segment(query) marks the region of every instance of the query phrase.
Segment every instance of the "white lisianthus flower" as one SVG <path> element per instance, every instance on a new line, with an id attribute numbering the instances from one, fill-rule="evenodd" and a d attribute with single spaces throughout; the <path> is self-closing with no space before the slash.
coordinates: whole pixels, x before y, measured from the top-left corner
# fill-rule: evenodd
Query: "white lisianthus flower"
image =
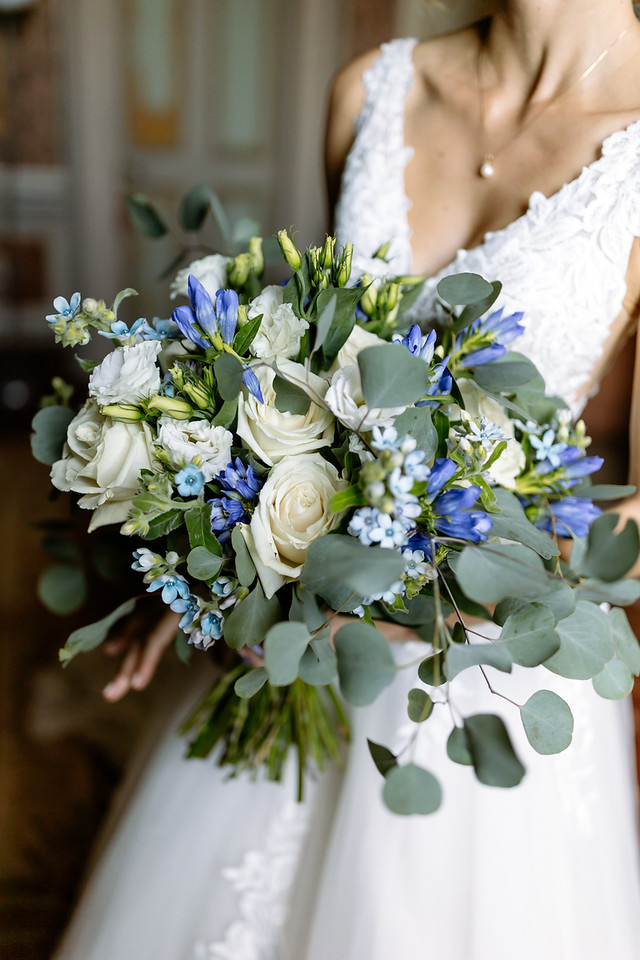
<path id="1" fill-rule="evenodd" d="M 145 422 L 121 422 L 102 416 L 95 401 L 89 400 L 69 425 L 62 459 L 55 462 L 51 470 L 51 481 L 58 490 L 80 493 L 79 507 L 94 511 L 89 526 L 89 532 L 106 524 L 123 522 L 128 516 L 132 499 L 138 490 L 141 469 L 154 470 L 153 436 L 150 426 Z"/>
<path id="2" fill-rule="evenodd" d="M 488 471 L 489 480 L 510 490 L 515 489 L 515 480 L 525 466 L 526 460 L 521 444 L 515 439 L 514 423 L 509 417 L 506 411 L 499 403 L 488 397 L 471 381 L 465 378 L 460 378 L 457 383 L 465 403 L 466 411 L 475 419 L 480 419 L 483 415 L 502 432 L 507 443 L 507 447 Z"/>
<path id="3" fill-rule="evenodd" d="M 310 543 L 325 535 L 339 523 L 340 515 L 329 511 L 329 501 L 334 494 L 348 486 L 340 477 L 335 467 L 317 453 L 284 457 L 270 472 L 260 494 L 249 528 L 250 536 L 245 536 L 249 550 L 256 564 L 265 593 L 269 598 L 282 584 L 285 579 L 299 578 Z"/>
<path id="4" fill-rule="evenodd" d="M 385 341 L 375 334 L 356 324 L 350 334 L 346 341 L 338 352 L 335 360 L 329 371 L 332 374 L 345 367 L 357 364 L 357 358 L 359 353 L 366 348 L 385 344 Z"/>
<path id="5" fill-rule="evenodd" d="M 200 281 L 210 295 L 214 300 L 217 290 L 227 287 L 227 266 L 231 262 L 231 258 L 218 254 L 213 254 L 201 259 L 194 261 L 177 273 L 170 286 L 170 296 L 174 299 L 179 296 L 188 296 L 188 278 L 191 273 Z"/>
<path id="6" fill-rule="evenodd" d="M 315 451 L 332 442 L 335 428 L 332 412 L 314 401 L 313 396 L 324 397 L 328 384 L 326 380 L 308 371 L 306 367 L 289 360 L 277 358 L 278 367 L 283 376 L 294 381 L 303 388 L 308 385 L 311 402 L 305 415 L 277 410 L 274 386 L 275 372 L 272 368 L 256 364 L 253 368 L 259 381 L 264 402 L 262 403 L 244 387 L 241 392 L 238 403 L 237 433 L 251 450 L 266 464 L 272 465 L 287 455 L 295 455 Z"/>
<path id="7" fill-rule="evenodd" d="M 334 374 L 329 387 L 325 395 L 325 401 L 337 418 L 353 430 L 359 430 L 365 432 L 371 431 L 376 426 L 382 428 L 391 426 L 395 417 L 404 411 L 407 407 L 375 408 L 368 408 L 363 399 L 359 366 L 355 364 L 344 367 Z"/>
<path id="8" fill-rule="evenodd" d="M 169 455 L 173 464 L 181 468 L 193 462 L 194 458 L 199 457 L 198 467 L 207 483 L 230 463 L 231 457 L 232 433 L 221 426 L 216 426 L 204 419 L 187 421 L 175 419 L 169 416 L 163 416 L 159 421 L 157 442 Z"/>
<path id="9" fill-rule="evenodd" d="M 291 305 L 283 302 L 284 292 L 283 287 L 273 285 L 265 287 L 262 291 L 250 304 L 247 315 L 250 320 L 262 314 L 262 319 L 258 333 L 248 349 L 254 356 L 267 360 L 277 358 L 290 358 L 298 354 L 302 337 L 309 325 L 305 319 L 297 317 Z"/>
<path id="10" fill-rule="evenodd" d="M 161 377 L 156 361 L 162 345 L 159 341 L 148 340 L 139 342 L 131 346 L 121 346 L 112 351 L 92 372 L 89 378 L 89 395 L 95 398 L 98 404 L 102 406 L 120 403 L 136 403 L 157 393 L 160 387 Z"/>

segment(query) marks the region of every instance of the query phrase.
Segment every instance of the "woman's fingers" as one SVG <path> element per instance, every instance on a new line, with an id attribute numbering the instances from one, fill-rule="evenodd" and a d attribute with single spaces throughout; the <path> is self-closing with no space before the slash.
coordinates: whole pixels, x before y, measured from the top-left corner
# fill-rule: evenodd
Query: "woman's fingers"
<path id="1" fill-rule="evenodd" d="M 146 641 L 140 653 L 135 671 L 131 679 L 131 686 L 137 690 L 143 690 L 151 680 L 165 651 L 175 637 L 181 615 L 168 610 L 147 635 Z"/>
<path id="2" fill-rule="evenodd" d="M 110 702 L 115 702 L 120 699 L 128 692 L 131 687 L 133 677 L 137 669 L 141 648 L 139 642 L 132 642 L 128 649 L 117 673 L 113 680 L 103 689 L 103 697 Z"/>

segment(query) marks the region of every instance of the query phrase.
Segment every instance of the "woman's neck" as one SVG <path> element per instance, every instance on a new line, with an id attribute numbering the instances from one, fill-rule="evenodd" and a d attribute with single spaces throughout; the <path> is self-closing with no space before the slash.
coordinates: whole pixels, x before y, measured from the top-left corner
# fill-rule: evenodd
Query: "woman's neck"
<path id="1" fill-rule="evenodd" d="M 634 48 L 630 38 L 635 34 L 636 44 L 640 42 L 640 25 L 635 17 L 630 0 L 499 0 L 496 12 L 488 25 L 485 38 L 486 84 L 509 90 L 513 99 L 525 104 L 548 101 L 557 96 L 581 75 L 602 54 L 607 50 L 608 70 L 630 57 Z M 594 84 L 600 79 L 594 69 Z"/>

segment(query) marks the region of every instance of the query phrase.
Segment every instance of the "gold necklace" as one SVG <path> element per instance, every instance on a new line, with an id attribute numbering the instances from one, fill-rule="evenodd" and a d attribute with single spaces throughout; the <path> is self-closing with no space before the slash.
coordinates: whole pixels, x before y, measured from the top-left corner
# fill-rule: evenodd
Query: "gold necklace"
<path id="1" fill-rule="evenodd" d="M 485 120 L 485 91 L 482 75 L 485 49 L 481 46 L 477 61 L 477 73 L 479 92 L 482 147 L 483 159 L 478 169 L 478 175 L 483 178 L 490 179 L 495 175 L 495 167 L 494 162 L 498 154 L 502 152 L 535 123 L 536 123 L 547 110 L 561 101 L 593 72 L 628 31 L 629 26 L 619 33 L 610 45 L 606 47 L 576 80 L 572 82 L 562 91 L 546 104 L 505 143 L 497 150 L 492 153 L 486 151 L 485 146 L 486 125 Z"/>

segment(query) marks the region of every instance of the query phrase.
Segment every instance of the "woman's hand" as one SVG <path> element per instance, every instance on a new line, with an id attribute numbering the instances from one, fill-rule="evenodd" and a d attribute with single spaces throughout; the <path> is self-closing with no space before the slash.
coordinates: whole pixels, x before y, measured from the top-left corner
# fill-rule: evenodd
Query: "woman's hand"
<path id="1" fill-rule="evenodd" d="M 137 612 L 127 619 L 105 643 L 103 649 L 108 656 L 123 656 L 119 669 L 114 678 L 102 691 L 104 698 L 110 702 L 117 702 L 132 689 L 139 691 L 145 688 L 150 682 L 165 651 L 174 639 L 181 615 L 167 609 L 156 621 L 150 623 L 148 614 Z"/>

